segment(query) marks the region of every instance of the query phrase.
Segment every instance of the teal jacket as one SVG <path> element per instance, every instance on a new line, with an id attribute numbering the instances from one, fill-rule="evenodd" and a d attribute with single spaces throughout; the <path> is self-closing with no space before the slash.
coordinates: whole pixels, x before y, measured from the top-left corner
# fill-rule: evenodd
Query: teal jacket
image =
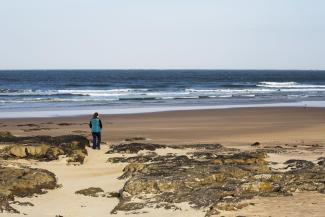
<path id="1" fill-rule="evenodd" d="M 94 118 L 90 120 L 89 127 L 90 127 L 92 132 L 95 133 L 100 133 L 102 129 L 102 123 L 100 119 L 98 118 Z"/>

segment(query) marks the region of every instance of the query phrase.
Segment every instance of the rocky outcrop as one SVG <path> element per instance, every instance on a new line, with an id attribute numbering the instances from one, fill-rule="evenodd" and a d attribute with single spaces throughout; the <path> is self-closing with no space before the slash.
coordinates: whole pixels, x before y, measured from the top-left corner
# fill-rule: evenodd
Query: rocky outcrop
<path id="1" fill-rule="evenodd" d="M 74 193 L 76 194 L 80 194 L 85 196 L 98 197 L 100 196 L 100 193 L 104 193 L 104 192 L 101 188 L 95 187 L 90 187 L 90 188 L 79 190 Z"/>
<path id="2" fill-rule="evenodd" d="M 83 136 L 75 135 L 66 135 L 53 137 L 49 136 L 38 136 L 22 137 L 18 137 L 13 135 L 9 132 L 0 132 L 0 143 L 6 143 L 27 144 L 44 144 L 56 146 L 64 145 L 64 144 L 68 145 L 68 147 L 80 148 L 84 148 L 85 146 L 89 145 L 89 142 L 87 138 Z"/>
<path id="3" fill-rule="evenodd" d="M 147 138 L 143 137 L 131 137 L 129 138 L 125 138 L 124 141 L 127 142 L 143 141 L 147 140 Z"/>
<path id="4" fill-rule="evenodd" d="M 107 154 L 118 153 L 124 153 L 128 154 L 133 153 L 137 153 L 142 150 L 153 151 L 157 149 L 163 148 L 167 148 L 166 147 L 165 145 L 154 144 L 146 143 L 124 143 L 126 144 L 115 145 L 111 146 L 111 148 L 107 153 Z"/>
<path id="5" fill-rule="evenodd" d="M 161 156 L 150 153 L 146 155 L 140 155 L 132 157 L 118 158 L 111 158 L 107 161 L 111 163 L 122 162 L 130 163 L 124 168 L 124 172 L 120 179 L 128 179 L 120 193 L 120 202 L 112 212 L 137 210 L 146 207 L 152 207 L 156 208 L 177 206 L 177 203 L 185 202 L 189 203 L 192 207 L 206 210 L 206 215 L 208 216 L 219 213 L 219 210 L 232 210 L 241 208 L 248 205 L 245 200 L 258 196 L 276 196 L 291 195 L 291 193 L 298 191 L 313 191 L 324 192 L 325 184 L 325 173 L 324 166 L 321 158 L 317 164 L 307 161 L 292 160 L 287 162 L 288 168 L 288 172 L 282 172 L 272 171 L 266 159 L 267 155 L 262 152 L 242 152 L 228 149 L 228 153 L 220 146 L 206 146 L 207 148 L 200 149 L 187 155 L 167 155 Z M 127 150 L 128 146 L 123 146 L 123 153 L 134 153 Z M 113 150 L 119 150 L 115 146 Z"/>
<path id="6" fill-rule="evenodd" d="M 106 154 L 120 153 L 123 154 L 132 154 L 137 153 L 141 151 L 154 151 L 157 149 L 167 148 L 178 149 L 189 149 L 208 150 L 225 149 L 224 147 L 219 144 L 194 144 L 174 145 L 164 145 L 160 144 L 144 143 L 122 143 L 124 144 L 112 145 L 111 148 Z M 234 149 L 226 149 L 229 150 L 236 150 Z"/>
<path id="7" fill-rule="evenodd" d="M 46 170 L 40 169 L 23 168 L 0 167 L 0 212 L 5 212 L 19 213 L 19 211 L 10 206 L 10 202 L 13 202 L 15 196 L 23 197 L 27 196 L 31 196 L 34 194 L 40 194 L 44 193 L 46 189 L 53 189 L 57 186 L 56 183 L 56 179 L 54 174 Z"/>
<path id="8" fill-rule="evenodd" d="M 4 138 L 13 137 L 13 136 L 10 132 L 6 131 L 0 131 L 0 138 Z"/>
<path id="9" fill-rule="evenodd" d="M 154 152 L 150 152 L 144 155 L 139 155 L 132 157 L 112 157 L 108 158 L 107 162 L 112 163 L 145 163 L 150 161 L 154 159 L 159 156 Z"/>
<path id="10" fill-rule="evenodd" d="M 0 151 L 0 156 L 5 159 L 12 158 L 25 158 L 34 159 L 42 161 L 46 161 L 55 160 L 61 155 L 65 155 L 69 157 L 68 162 L 76 162 L 83 163 L 84 159 L 87 155 L 87 151 L 85 147 L 90 143 L 87 138 L 82 136 L 70 135 L 54 137 L 48 136 L 17 137 L 7 132 L 2 132 L 0 135 L 0 143 L 5 144 L 11 144 L 5 148 Z"/>
<path id="11" fill-rule="evenodd" d="M 287 165 L 286 169 L 287 168 L 289 168 L 293 170 L 301 169 L 305 169 L 312 168 L 315 166 L 314 163 L 306 160 L 298 160 L 292 159 L 290 160 L 289 160 L 283 163 Z"/>

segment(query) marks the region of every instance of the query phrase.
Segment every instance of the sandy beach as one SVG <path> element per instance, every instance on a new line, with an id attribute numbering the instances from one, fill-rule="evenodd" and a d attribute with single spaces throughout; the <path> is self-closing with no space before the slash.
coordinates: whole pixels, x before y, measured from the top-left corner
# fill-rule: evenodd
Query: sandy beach
<path id="1" fill-rule="evenodd" d="M 126 154 L 105 154 L 111 146 L 133 139 L 140 142 L 147 143 L 175 145 L 198 144 L 220 144 L 226 148 L 235 148 L 244 151 L 254 151 L 256 147 L 250 145 L 259 141 L 258 147 L 277 151 L 279 146 L 286 151 L 268 152 L 267 160 L 274 163 L 272 167 L 276 169 L 284 168 L 283 163 L 290 159 L 297 159 L 306 160 L 316 163 L 319 158 L 324 157 L 325 145 L 325 109 L 321 108 L 238 108 L 233 109 L 163 112 L 155 113 L 120 115 L 105 115 L 101 116 L 104 125 L 102 149 L 100 151 L 87 148 L 88 153 L 83 164 L 77 166 L 67 165 L 66 158 L 60 156 L 60 159 L 48 162 L 21 159 L 7 160 L 5 164 L 45 169 L 55 174 L 60 187 L 38 196 L 20 198 L 16 199 L 21 202 L 30 202 L 35 206 L 26 206 L 12 205 L 22 213 L 19 214 L 0 213 L 0 216 L 60 216 L 126 216 L 171 216 L 205 216 L 204 210 L 193 209 L 187 204 L 179 204 L 180 209 L 176 210 L 145 208 L 138 212 L 119 212 L 114 215 L 110 213 L 118 203 L 118 198 L 101 197 L 90 197 L 74 194 L 79 190 L 91 187 L 99 187 L 105 192 L 117 192 L 122 190 L 125 180 L 116 179 L 123 174 L 123 169 L 128 163 L 119 163 L 115 164 L 106 162 L 109 157 L 126 157 Z M 250 200 L 251 205 L 236 211 L 222 211 L 218 216 L 324 216 L 325 210 L 325 195 L 314 191 L 308 192 L 297 192 L 289 197 L 256 197 Z M 7 131 L 16 136 L 24 136 L 47 135 L 53 136 L 73 134 L 90 137 L 88 124 L 89 116 L 74 117 L 10 119 L 0 119 L 1 131 Z M 176 154 L 186 153 L 188 150 L 166 149 L 164 154 L 172 152 Z"/>
<path id="2" fill-rule="evenodd" d="M 230 145 L 235 145 L 250 144 L 256 142 L 273 143 L 271 144 L 279 143 L 283 144 L 288 143 L 324 143 L 325 139 L 324 130 L 325 132 L 325 108 L 276 108 L 247 108 L 219 109 L 184 111 L 178 111 L 121 115 L 105 115 L 101 116 L 104 125 L 104 129 L 102 135 L 104 141 L 110 144 L 118 143 L 127 138 L 138 137 L 144 137 L 155 143 L 179 144 L 208 143 L 218 143 Z M 77 134 L 89 135 L 89 129 L 88 125 L 91 114 L 88 116 L 45 118 L 3 119 L 0 122 L 3 131 L 8 131 L 18 135 L 48 135 Z"/>
<path id="3" fill-rule="evenodd" d="M 325 1 L 290 0 L 192 1 L 108 1 L 68 1 L 64 0 L 48 1 L 41 0 L 17 1 L 1 1 L 0 14 L 0 168 L 0 217 L 236 217 L 325 217 Z"/>

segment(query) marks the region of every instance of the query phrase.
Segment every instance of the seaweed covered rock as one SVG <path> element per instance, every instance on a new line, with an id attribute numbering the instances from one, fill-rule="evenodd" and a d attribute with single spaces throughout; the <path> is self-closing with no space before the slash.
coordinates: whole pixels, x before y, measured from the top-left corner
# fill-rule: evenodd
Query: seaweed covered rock
<path id="1" fill-rule="evenodd" d="M 318 161 L 317 164 L 321 166 L 324 166 L 325 168 L 325 157 L 321 157 L 317 159 L 319 160 Z"/>
<path id="2" fill-rule="evenodd" d="M 86 146 L 90 143 L 86 137 L 74 135 L 56 136 L 58 137 L 44 136 L 18 137 L 14 136 L 9 133 L 0 133 L 0 143 L 5 144 L 12 144 L 5 148 L 0 151 L 0 155 L 4 158 L 27 158 L 39 160 L 44 161 L 56 160 L 61 155 L 67 155 L 70 161 L 83 163 L 85 156 L 86 158 L 87 153 Z"/>
<path id="3" fill-rule="evenodd" d="M 181 145 L 168 145 L 168 147 L 176 149 L 196 149 L 211 150 L 215 150 L 225 148 L 220 144 L 183 144 Z"/>
<path id="4" fill-rule="evenodd" d="M 15 196 L 25 197 L 26 196 L 30 196 L 34 194 L 40 194 L 44 193 L 46 189 L 53 189 L 57 186 L 56 179 L 54 174 L 46 170 L 40 169 L 22 168 L 0 167 L 0 212 L 8 211 L 7 212 L 19 213 L 19 211 L 10 206 L 9 202 L 13 201 Z"/>
<path id="5" fill-rule="evenodd" d="M 313 162 L 305 160 L 300 160 L 293 159 L 289 160 L 283 163 L 287 165 L 288 165 L 287 168 L 296 169 L 302 169 L 311 168 L 315 166 Z"/>
<path id="6" fill-rule="evenodd" d="M 112 163 L 145 163 L 155 159 L 155 157 L 159 157 L 158 156 L 155 152 L 150 152 L 148 153 L 143 155 L 139 155 L 132 157 L 114 157 L 108 158 L 107 162 Z"/>
<path id="7" fill-rule="evenodd" d="M 321 158 L 317 164 L 310 162 L 291 160 L 287 162 L 289 171 L 283 172 L 274 171 L 270 168 L 266 159 L 267 155 L 262 152 L 241 152 L 237 150 L 232 150 L 227 153 L 221 152 L 222 147 L 216 146 L 207 146 L 209 149 L 200 149 L 187 155 L 163 155 L 151 154 L 120 158 L 110 158 L 109 163 L 125 162 L 129 163 L 124 169 L 123 174 L 119 179 L 128 179 L 120 193 L 120 202 L 111 213 L 122 211 L 130 211 L 147 207 L 154 207 L 154 208 L 175 206 L 175 204 L 184 202 L 189 203 L 192 207 L 206 210 L 206 215 L 209 216 L 218 213 L 218 210 L 232 210 L 239 209 L 248 205 L 245 200 L 250 199 L 256 196 L 289 196 L 292 192 L 301 191 L 313 191 L 324 192 L 325 186 L 325 173 L 324 166 Z"/>
<path id="8" fill-rule="evenodd" d="M 28 158 L 26 157 L 37 159 L 53 160 L 58 158 L 58 156 L 64 154 L 64 152 L 62 149 L 55 147 L 51 147 L 47 145 L 14 145 L 8 147 L 4 149 L 4 153 L 5 152 L 11 156 L 19 158 Z"/>
<path id="9" fill-rule="evenodd" d="M 13 137 L 13 136 L 10 132 L 6 131 L 0 131 L 0 139 L 3 138 Z"/>
<path id="10" fill-rule="evenodd" d="M 163 148 L 167 148 L 166 147 L 165 145 L 154 144 L 146 143 L 124 143 L 126 144 L 113 145 L 109 151 L 108 150 L 107 154 L 118 153 L 127 153 L 125 154 L 133 153 L 137 153 L 140 151 L 144 150 L 153 151 L 157 149 Z"/>
<path id="11" fill-rule="evenodd" d="M 90 187 L 90 188 L 79 190 L 74 193 L 76 194 L 80 194 L 85 196 L 98 197 L 100 193 L 104 193 L 104 192 L 101 188 L 95 187 Z"/>
<path id="12" fill-rule="evenodd" d="M 69 144 L 75 147 L 83 148 L 89 144 L 89 140 L 86 137 L 77 135 L 66 135 L 53 137 L 49 136 L 29 136 L 31 137 L 26 136 L 18 137 L 13 135 L 9 132 L 0 132 L 0 143 L 5 143 L 26 144 L 45 144 L 57 146 L 64 144 Z"/>
<path id="13" fill-rule="evenodd" d="M 147 140 L 147 138 L 143 137 L 128 137 L 130 138 L 125 138 L 124 141 L 127 142 L 143 141 Z"/>
<path id="14" fill-rule="evenodd" d="M 137 153 L 140 151 L 154 151 L 157 149 L 169 148 L 176 149 L 197 149 L 214 150 L 223 148 L 223 146 L 219 144 L 194 144 L 174 145 L 164 145 L 160 144 L 142 143 L 124 143 L 120 144 L 111 146 L 111 149 L 106 153 L 108 154 L 117 153 L 128 154 L 132 154 Z"/>

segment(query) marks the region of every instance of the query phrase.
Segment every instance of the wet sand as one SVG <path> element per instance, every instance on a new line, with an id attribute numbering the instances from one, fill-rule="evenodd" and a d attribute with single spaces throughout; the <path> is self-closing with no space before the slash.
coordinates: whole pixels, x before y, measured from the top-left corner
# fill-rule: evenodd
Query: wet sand
<path id="1" fill-rule="evenodd" d="M 105 115 L 101 116 L 104 125 L 104 129 L 102 134 L 103 140 L 112 144 L 120 142 L 127 138 L 138 137 L 145 137 L 156 143 L 180 144 L 191 143 L 216 143 L 236 145 L 249 144 L 257 141 L 265 143 L 298 143 L 325 143 L 325 108 L 237 108 L 235 109 L 220 109 L 188 111 L 178 111 L 138 114 L 120 115 Z M 20 135 L 59 135 L 71 133 L 89 135 L 89 129 L 88 124 L 90 116 L 79 116 L 75 117 L 53 118 L 1 119 L 0 124 L 2 130 L 7 131 Z"/>

